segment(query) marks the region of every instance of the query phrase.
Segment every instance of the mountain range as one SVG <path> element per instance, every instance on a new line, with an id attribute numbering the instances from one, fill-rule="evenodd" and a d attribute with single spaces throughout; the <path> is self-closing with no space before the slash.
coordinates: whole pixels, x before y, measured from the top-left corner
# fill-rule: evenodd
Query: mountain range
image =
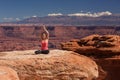
<path id="1" fill-rule="evenodd" d="M 39 17 L 35 16 L 37 17 L 31 17 L 20 21 L 14 22 L 12 23 L 23 24 L 39 24 L 54 25 L 59 25 L 70 26 L 68 25 L 73 26 L 119 26 L 120 24 L 120 14 L 113 14 L 111 15 L 106 15 L 97 17 L 83 16 L 70 16 L 66 15 L 58 16 L 51 16 Z"/>

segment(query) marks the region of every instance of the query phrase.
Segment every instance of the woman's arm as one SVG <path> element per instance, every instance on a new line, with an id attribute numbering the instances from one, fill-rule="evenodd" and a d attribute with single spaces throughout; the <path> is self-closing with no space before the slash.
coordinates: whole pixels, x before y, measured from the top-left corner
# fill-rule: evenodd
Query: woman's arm
<path id="1" fill-rule="evenodd" d="M 44 24 L 43 26 L 43 31 L 47 33 L 49 33 Z"/>
<path id="2" fill-rule="evenodd" d="M 43 26 L 43 32 L 46 33 L 47 39 L 49 39 L 49 33 L 44 24 Z"/>

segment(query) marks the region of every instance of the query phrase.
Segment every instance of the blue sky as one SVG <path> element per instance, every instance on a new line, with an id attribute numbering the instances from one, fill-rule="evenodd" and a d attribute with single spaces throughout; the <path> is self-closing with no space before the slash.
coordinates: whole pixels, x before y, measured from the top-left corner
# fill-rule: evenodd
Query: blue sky
<path id="1" fill-rule="evenodd" d="M 109 11 L 113 13 L 120 13 L 120 0 L 0 0 L 0 21 L 4 21 L 8 19 L 12 20 L 13 18 L 16 19 L 22 19 L 32 16 L 36 15 L 37 16 L 47 16 L 48 14 L 57 13 L 67 14 L 78 13 L 82 11 L 85 12 L 92 12 L 92 13 L 96 12 L 100 12 Z"/>

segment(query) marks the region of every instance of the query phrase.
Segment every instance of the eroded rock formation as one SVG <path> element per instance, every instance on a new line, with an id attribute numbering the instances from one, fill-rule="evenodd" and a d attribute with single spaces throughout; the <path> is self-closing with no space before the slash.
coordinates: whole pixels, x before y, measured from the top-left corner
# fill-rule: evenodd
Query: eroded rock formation
<path id="1" fill-rule="evenodd" d="M 105 71 L 100 70 L 101 75 L 100 76 L 106 75 L 107 76 L 103 78 L 105 79 L 101 78 L 104 80 L 119 80 L 120 78 L 119 76 L 120 74 L 119 70 L 120 72 L 120 36 L 116 35 L 91 35 L 84 38 L 80 39 L 75 39 L 68 42 L 64 43 L 61 44 L 62 49 L 67 50 L 73 51 L 78 53 L 81 54 L 88 56 L 92 58 L 94 59 L 92 60 L 95 60 L 100 67 L 101 65 L 101 68 Z M 102 73 L 103 71 L 103 75 Z"/>
<path id="2" fill-rule="evenodd" d="M 5 66 L 11 67 L 13 69 L 18 73 L 20 80 L 95 80 L 98 76 L 98 67 L 95 62 L 91 59 L 82 55 L 80 55 L 71 51 L 55 50 L 51 50 L 49 54 L 42 54 L 36 55 L 34 54 L 34 50 L 29 50 L 25 51 L 19 51 L 5 52 L 1 52 L 0 59 L 0 65 Z"/>
<path id="3" fill-rule="evenodd" d="M 80 39 L 75 40 L 71 40 L 70 42 L 63 43 L 61 44 L 62 48 L 62 49 L 75 51 L 75 52 L 86 55 L 87 56 L 91 56 L 89 55 L 102 58 L 103 57 L 110 57 L 115 55 L 119 55 L 120 53 L 120 36 L 114 35 L 101 35 L 103 36 L 99 35 L 90 35 L 92 36 L 88 36 L 79 40 Z"/>
<path id="4" fill-rule="evenodd" d="M 16 71 L 9 67 L 4 66 L 0 66 L 0 80 L 19 80 L 18 76 Z"/>

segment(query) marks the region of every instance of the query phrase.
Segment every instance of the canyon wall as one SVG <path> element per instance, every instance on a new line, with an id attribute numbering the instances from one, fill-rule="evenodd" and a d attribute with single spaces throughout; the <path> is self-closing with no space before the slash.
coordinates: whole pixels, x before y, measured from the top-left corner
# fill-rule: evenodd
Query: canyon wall
<path id="1" fill-rule="evenodd" d="M 39 39 L 40 37 L 41 26 L 29 25 L 19 25 L 14 26 L 8 25 L 9 26 L 5 25 L 7 26 L 0 26 L 0 51 L 5 51 L 18 50 L 35 49 L 39 49 L 40 45 Z M 100 35 L 109 34 L 115 34 L 120 35 L 120 26 L 115 27 L 111 26 L 47 26 L 48 32 L 49 30 L 50 36 L 49 47 L 52 48 L 60 48 L 60 44 L 61 42 L 65 42 L 71 39 L 79 39 L 86 36 L 93 34 L 102 34 Z"/>

